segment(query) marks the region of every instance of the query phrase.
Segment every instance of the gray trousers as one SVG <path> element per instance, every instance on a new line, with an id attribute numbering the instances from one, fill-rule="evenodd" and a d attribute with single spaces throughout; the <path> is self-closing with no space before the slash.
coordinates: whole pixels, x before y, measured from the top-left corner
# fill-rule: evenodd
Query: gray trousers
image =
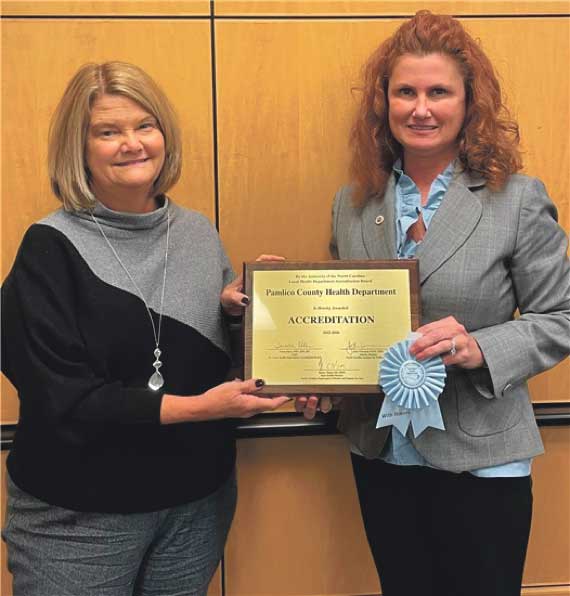
<path id="1" fill-rule="evenodd" d="M 214 494 L 192 503 L 151 513 L 115 514 L 77 512 L 47 504 L 19 489 L 8 477 L 8 499 L 5 528 L 2 535 L 8 547 L 8 567 L 14 578 L 14 596 L 205 596 L 211 579 L 220 560 L 235 509 L 237 493 L 234 475 Z"/>

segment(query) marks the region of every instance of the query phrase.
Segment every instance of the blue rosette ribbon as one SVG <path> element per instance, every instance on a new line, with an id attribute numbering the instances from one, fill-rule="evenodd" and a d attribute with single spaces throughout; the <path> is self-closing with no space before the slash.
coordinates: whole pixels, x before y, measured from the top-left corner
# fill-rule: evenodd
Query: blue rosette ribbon
<path id="1" fill-rule="evenodd" d="M 380 363 L 379 383 L 384 392 L 385 396 L 376 427 L 395 426 L 404 437 L 410 424 L 416 438 L 428 427 L 445 430 L 438 399 L 445 385 L 446 369 L 440 356 L 419 362 L 409 354 L 409 348 L 419 335 L 414 333 L 404 340 L 392 345 L 385 353 Z"/>

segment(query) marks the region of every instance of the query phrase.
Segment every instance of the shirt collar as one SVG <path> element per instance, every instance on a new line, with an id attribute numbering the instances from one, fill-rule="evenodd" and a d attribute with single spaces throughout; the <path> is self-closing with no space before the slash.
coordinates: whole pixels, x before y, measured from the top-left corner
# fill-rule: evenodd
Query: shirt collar
<path id="1" fill-rule="evenodd" d="M 457 159 L 453 159 L 447 166 L 436 178 L 436 180 L 440 180 L 445 185 L 446 189 L 455 172 L 457 161 Z M 395 173 L 397 182 L 398 184 L 400 179 L 403 175 L 407 180 L 412 180 L 404 172 L 402 166 L 402 162 L 401 158 L 398 158 L 393 165 L 392 168 Z"/>
<path id="2" fill-rule="evenodd" d="M 426 230 L 429 226 L 432 218 L 442 201 L 452 179 L 455 171 L 456 160 L 451 161 L 448 165 L 436 178 L 431 185 L 426 204 L 422 208 L 420 192 L 413 180 L 403 172 L 401 160 L 399 158 L 393 165 L 396 181 L 395 206 L 396 224 L 396 247 L 399 257 L 409 257 L 414 256 L 417 245 L 413 240 L 407 238 L 407 229 L 416 222 L 421 210 Z"/>

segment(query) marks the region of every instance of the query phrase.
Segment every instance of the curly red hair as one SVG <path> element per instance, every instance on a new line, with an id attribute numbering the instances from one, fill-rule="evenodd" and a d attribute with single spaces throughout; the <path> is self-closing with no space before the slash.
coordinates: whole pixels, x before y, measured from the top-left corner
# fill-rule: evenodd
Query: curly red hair
<path id="1" fill-rule="evenodd" d="M 458 158 L 466 171 L 482 175 L 491 189 L 496 190 L 503 186 L 508 176 L 523 168 L 519 148 L 519 127 L 511 117 L 502 99 L 500 86 L 492 64 L 479 45 L 464 29 L 458 20 L 446 15 L 436 15 L 423 9 L 404 24 L 378 47 L 364 66 L 361 104 L 350 137 L 352 156 L 350 172 L 355 188 L 354 199 L 357 204 L 363 204 L 370 195 L 383 193 L 395 161 L 402 156 L 402 147 L 391 133 L 388 121 L 388 81 L 397 59 L 404 54 L 424 55 L 441 52 L 455 60 L 464 79 L 466 98 L 466 116 L 458 138 Z"/>

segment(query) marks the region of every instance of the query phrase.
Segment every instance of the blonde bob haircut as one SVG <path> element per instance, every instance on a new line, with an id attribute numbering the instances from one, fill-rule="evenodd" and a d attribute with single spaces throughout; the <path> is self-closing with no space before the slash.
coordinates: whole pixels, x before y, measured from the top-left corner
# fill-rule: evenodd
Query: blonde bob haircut
<path id="1" fill-rule="evenodd" d="M 86 145 L 93 103 L 104 94 L 123 96 L 137 103 L 155 118 L 164 137 L 165 147 L 165 160 L 161 171 L 153 186 L 152 196 L 164 195 L 178 180 L 181 172 L 182 160 L 181 135 L 175 112 L 163 91 L 158 86 L 140 67 L 127 63 L 115 61 L 99 64 L 89 63 L 81 66 L 69 83 L 53 115 L 49 131 L 48 168 L 51 186 L 54 193 L 68 212 L 94 209 L 96 199 L 90 184 L 90 175 L 86 162 Z"/>

